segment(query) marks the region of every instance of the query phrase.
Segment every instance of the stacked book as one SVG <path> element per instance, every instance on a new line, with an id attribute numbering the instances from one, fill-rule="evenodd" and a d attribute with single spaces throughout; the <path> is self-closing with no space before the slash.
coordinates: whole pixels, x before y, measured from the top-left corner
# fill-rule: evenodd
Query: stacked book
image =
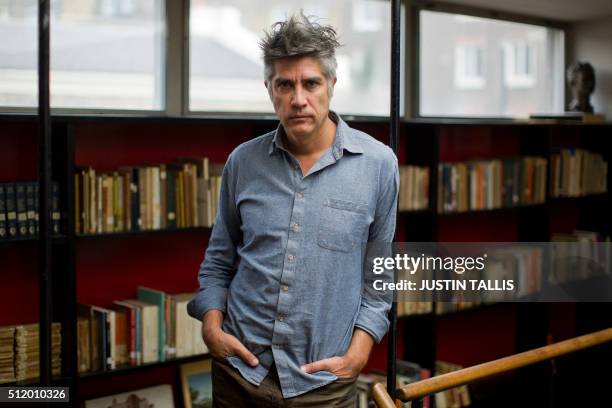
<path id="1" fill-rule="evenodd" d="M 428 167 L 410 166 L 399 166 L 400 184 L 398 206 L 400 211 L 410 211 L 427 209 L 429 205 L 429 176 L 430 172 Z"/>
<path id="2" fill-rule="evenodd" d="M 467 385 L 463 385 L 435 394 L 435 404 L 436 408 L 460 408 L 469 406 L 471 403 L 471 399 Z M 440 361 L 436 361 L 435 366 L 435 375 L 437 376 L 462 369 L 462 367 L 458 365 Z"/>
<path id="3" fill-rule="evenodd" d="M 79 372 L 107 371 L 126 366 L 134 366 L 164 361 L 187 356 L 205 354 L 208 350 L 201 336 L 201 322 L 188 316 L 186 306 L 195 294 L 191 293 L 171 295 L 154 289 L 138 287 L 137 298 L 117 301 L 107 308 L 91 305 L 79 304 L 77 326 L 78 348 L 77 352 Z"/>
<path id="4" fill-rule="evenodd" d="M 38 235 L 39 227 L 39 215 L 38 217 L 39 203 L 38 197 L 39 191 L 38 182 L 17 182 L 15 183 L 0 183 L 0 240 L 7 239 L 34 237 Z M 60 230 L 59 185 L 54 182 L 52 185 L 52 206 L 51 210 L 52 228 L 53 233 L 58 234 Z"/>
<path id="5" fill-rule="evenodd" d="M 40 377 L 39 354 L 39 324 L 30 324 L 28 325 L 19 325 L 15 327 L 15 379 L 19 381 L 36 378 Z M 61 324 L 56 322 L 51 325 L 51 341 L 52 347 L 51 354 L 52 374 L 56 376 L 60 375 L 61 369 Z"/>
<path id="6" fill-rule="evenodd" d="M 222 164 L 209 164 L 208 158 L 183 158 L 174 163 L 124 167 L 108 172 L 100 172 L 90 167 L 79 169 L 75 175 L 75 226 L 77 234 L 97 234 L 118 232 L 212 226 L 216 215 L 217 205 L 221 183 Z"/>
<path id="7" fill-rule="evenodd" d="M 438 183 L 438 213 L 474 211 L 544 203 L 546 195 L 547 159 L 539 157 L 524 156 L 526 157 L 439 164 Z"/>
<path id="8" fill-rule="evenodd" d="M 14 337 L 15 327 L 0 327 L 0 384 L 15 381 L 14 356 Z"/>
<path id="9" fill-rule="evenodd" d="M 581 149 L 563 149 L 551 155 L 551 176 L 550 193 L 552 197 L 575 197 L 603 193 L 607 193 L 607 171 L 608 165 L 601 155 Z"/>

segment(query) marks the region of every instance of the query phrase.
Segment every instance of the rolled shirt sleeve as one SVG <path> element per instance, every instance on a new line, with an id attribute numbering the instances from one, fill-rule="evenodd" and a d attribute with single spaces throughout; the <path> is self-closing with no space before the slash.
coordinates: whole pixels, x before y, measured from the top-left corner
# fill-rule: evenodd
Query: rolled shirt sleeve
<path id="1" fill-rule="evenodd" d="M 236 263 L 238 258 L 237 249 L 241 242 L 240 220 L 235 203 L 235 171 L 231 154 L 223 169 L 218 208 L 204 260 L 201 264 L 198 275 L 199 291 L 187 305 L 188 314 L 200 321 L 208 310 L 215 309 L 226 312 L 226 301 L 228 288 L 236 272 Z"/>
<path id="2" fill-rule="evenodd" d="M 390 256 L 395 231 L 397 203 L 399 188 L 399 172 L 397 158 L 391 149 L 387 148 L 388 156 L 381 165 L 379 177 L 379 193 L 373 222 L 370 226 L 368 241 L 365 258 L 364 279 L 361 304 L 355 325 L 370 334 L 377 344 L 379 344 L 389 327 L 388 313 L 393 299 L 393 293 L 389 291 L 375 290 L 373 284 L 375 280 L 392 281 L 394 273 L 386 271 L 384 275 L 375 275 L 369 267 L 372 256 Z"/>

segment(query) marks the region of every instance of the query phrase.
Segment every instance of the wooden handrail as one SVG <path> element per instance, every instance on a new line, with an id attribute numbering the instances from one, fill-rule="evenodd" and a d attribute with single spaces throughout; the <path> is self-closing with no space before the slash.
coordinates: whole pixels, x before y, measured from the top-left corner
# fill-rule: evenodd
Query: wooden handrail
<path id="1" fill-rule="evenodd" d="M 612 340 L 612 328 L 603 330 L 563 341 L 514 355 L 444 374 L 407 385 L 397 390 L 397 397 L 402 401 L 408 401 L 416 399 L 462 385 L 482 380 L 499 374 L 577 351 L 607 342 Z M 375 387 L 373 389 L 373 397 L 380 408 L 389 408 L 394 406 L 387 403 L 391 400 L 384 387 Z"/>

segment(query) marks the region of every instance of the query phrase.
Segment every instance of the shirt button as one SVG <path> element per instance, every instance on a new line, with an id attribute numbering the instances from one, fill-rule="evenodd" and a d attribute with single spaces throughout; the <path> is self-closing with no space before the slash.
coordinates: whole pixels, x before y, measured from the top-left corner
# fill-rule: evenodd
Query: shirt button
<path id="1" fill-rule="evenodd" d="M 283 285 L 282 288 L 283 291 L 286 292 L 288 291 L 288 287 L 287 285 Z"/>
<path id="2" fill-rule="evenodd" d="M 302 192 L 298 192 L 297 195 L 297 197 L 301 199 L 304 198 L 304 194 Z"/>
<path id="3" fill-rule="evenodd" d="M 292 224 L 292 228 L 294 231 L 298 231 L 299 227 L 299 224 L 298 223 L 294 223 Z"/>
<path id="4" fill-rule="evenodd" d="M 278 318 L 279 321 L 282 322 L 284 321 L 284 317 L 283 315 L 279 315 Z"/>
<path id="5" fill-rule="evenodd" d="M 291 261 L 293 261 L 295 259 L 294 255 L 290 254 L 288 256 L 288 260 Z"/>

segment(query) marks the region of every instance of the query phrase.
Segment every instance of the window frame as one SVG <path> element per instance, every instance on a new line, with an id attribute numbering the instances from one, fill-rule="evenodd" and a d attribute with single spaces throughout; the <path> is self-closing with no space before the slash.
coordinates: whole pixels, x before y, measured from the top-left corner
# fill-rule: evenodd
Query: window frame
<path id="1" fill-rule="evenodd" d="M 410 109 L 405 115 L 415 119 L 443 120 L 456 119 L 465 119 L 465 116 L 437 116 L 421 115 L 420 100 L 421 60 L 420 56 L 421 44 L 420 31 L 422 11 L 429 11 L 485 18 L 495 20 L 534 25 L 546 28 L 559 29 L 563 35 L 563 67 L 567 66 L 567 54 L 566 43 L 568 23 L 555 20 L 499 11 L 477 7 L 457 5 L 419 0 L 406 0 L 411 2 L 410 10 L 412 23 L 409 28 L 407 35 L 411 37 L 410 61 L 413 65 L 409 90 L 410 94 Z M 497 117 L 483 115 L 481 116 L 470 116 L 469 119 L 478 120 L 497 120 L 511 121 L 515 119 L 507 116 Z M 562 103 L 565 104 L 565 86 L 560 90 Z M 558 76 L 565 77 L 565 72 L 559 72 Z"/>

